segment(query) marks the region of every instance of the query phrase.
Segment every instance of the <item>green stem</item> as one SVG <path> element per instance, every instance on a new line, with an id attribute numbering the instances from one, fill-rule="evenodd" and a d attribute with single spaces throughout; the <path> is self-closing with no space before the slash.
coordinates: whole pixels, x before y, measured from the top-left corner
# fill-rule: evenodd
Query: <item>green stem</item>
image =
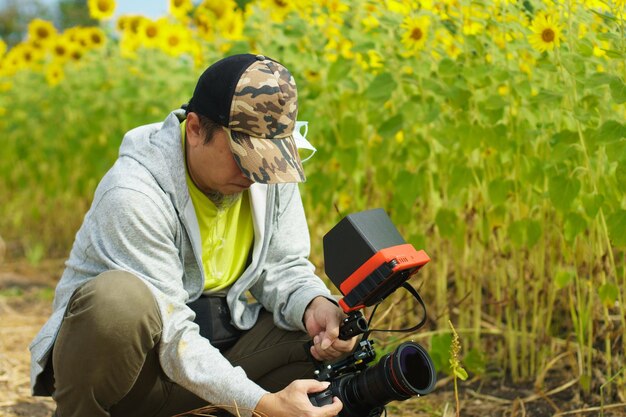
<path id="1" fill-rule="evenodd" d="M 459 417 L 460 417 L 460 403 L 458 390 L 457 377 L 455 376 L 453 377 L 454 385 L 454 391 L 456 406 L 456 416 Z"/>

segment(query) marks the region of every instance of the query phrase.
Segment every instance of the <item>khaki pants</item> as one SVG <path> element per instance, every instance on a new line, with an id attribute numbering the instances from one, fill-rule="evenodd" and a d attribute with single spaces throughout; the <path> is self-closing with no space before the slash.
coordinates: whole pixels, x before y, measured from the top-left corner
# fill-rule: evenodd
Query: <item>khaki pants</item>
<path id="1" fill-rule="evenodd" d="M 72 297 L 53 350 L 52 360 L 54 379 L 54 398 L 57 404 L 57 417 L 113 416 L 164 417 L 206 406 L 207 402 L 169 380 L 159 364 L 157 351 L 162 325 L 154 298 L 146 285 L 129 272 L 111 271 L 100 275 L 79 288 Z M 263 310 L 255 326 L 244 334 L 233 347 L 224 352 L 224 356 L 235 366 L 241 366 L 251 379 L 270 392 L 278 391 L 295 379 L 312 378 L 314 368 L 302 346 L 309 338 L 305 333 L 284 331 L 274 326 L 271 314 Z"/>

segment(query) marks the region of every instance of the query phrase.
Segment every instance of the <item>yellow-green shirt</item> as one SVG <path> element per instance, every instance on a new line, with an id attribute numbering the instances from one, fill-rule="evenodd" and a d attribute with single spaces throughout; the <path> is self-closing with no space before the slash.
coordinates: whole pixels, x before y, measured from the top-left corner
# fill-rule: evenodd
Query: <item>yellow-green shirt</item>
<path id="1" fill-rule="evenodd" d="M 204 290 L 217 291 L 228 287 L 236 281 L 245 269 L 247 258 L 253 242 L 254 234 L 249 196 L 249 192 L 245 191 L 237 201 L 226 208 L 220 209 L 201 191 L 194 184 L 186 169 L 186 180 L 197 218 L 201 237 L 202 255 L 202 261 L 205 277 Z M 183 149 L 184 153 L 185 129 L 185 122 L 181 123 Z"/>

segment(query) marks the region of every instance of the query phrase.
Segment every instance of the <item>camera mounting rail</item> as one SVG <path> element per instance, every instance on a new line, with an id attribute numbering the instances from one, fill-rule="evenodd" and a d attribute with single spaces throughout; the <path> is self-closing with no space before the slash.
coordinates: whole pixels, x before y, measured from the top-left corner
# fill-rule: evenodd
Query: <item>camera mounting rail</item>
<path id="1" fill-rule="evenodd" d="M 316 378 L 320 381 L 325 381 L 333 379 L 347 373 L 359 371 L 365 369 L 368 363 L 375 359 L 376 353 L 373 347 L 374 341 L 365 339 L 361 341 L 353 353 L 344 359 L 338 362 L 324 366 L 319 366 L 314 372 Z M 319 361 L 318 365 L 322 365 Z"/>

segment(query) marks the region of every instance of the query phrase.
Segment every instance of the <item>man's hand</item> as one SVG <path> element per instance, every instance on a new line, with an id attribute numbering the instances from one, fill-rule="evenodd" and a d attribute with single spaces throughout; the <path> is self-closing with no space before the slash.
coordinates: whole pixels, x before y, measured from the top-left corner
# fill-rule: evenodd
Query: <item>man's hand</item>
<path id="1" fill-rule="evenodd" d="M 309 399 L 307 394 L 311 393 L 320 392 L 328 388 L 329 383 L 312 380 L 295 380 L 284 389 L 276 393 L 269 393 L 264 395 L 257 404 L 255 411 L 271 417 L 332 417 L 337 415 L 341 410 L 343 406 L 341 402 L 338 398 L 334 397 L 332 404 L 327 405 L 320 407 L 313 406 Z"/>
<path id="2" fill-rule="evenodd" d="M 339 326 L 342 320 L 345 316 L 342 310 L 336 305 L 324 297 L 318 295 L 309 305 L 305 311 L 304 316 L 304 323 L 308 333 L 313 339 L 313 345 L 311 348 L 311 353 L 314 358 L 320 361 L 324 361 L 334 359 L 352 350 L 356 342 L 356 338 L 345 341 L 339 339 Z"/>

